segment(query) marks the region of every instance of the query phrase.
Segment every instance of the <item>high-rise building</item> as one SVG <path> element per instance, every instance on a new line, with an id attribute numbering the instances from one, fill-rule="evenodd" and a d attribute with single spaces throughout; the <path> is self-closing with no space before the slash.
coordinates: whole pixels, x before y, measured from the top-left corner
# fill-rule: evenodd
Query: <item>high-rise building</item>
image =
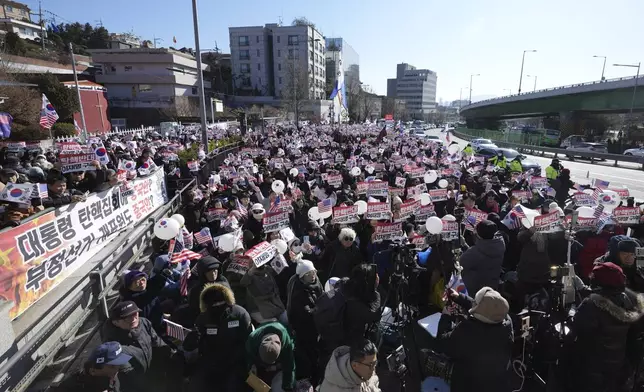
<path id="1" fill-rule="evenodd" d="M 387 96 L 404 100 L 406 105 L 406 109 L 412 118 L 424 119 L 431 113 L 436 112 L 436 96 L 437 74 L 433 71 L 426 69 L 419 69 L 407 63 L 401 63 L 397 65 L 396 79 L 388 79 L 387 84 Z M 395 83 L 395 95 L 393 95 L 394 87 Z"/>
<path id="2" fill-rule="evenodd" d="M 229 27 L 232 71 L 235 95 L 254 95 L 273 96 L 278 98 L 288 96 L 291 89 L 307 88 L 308 99 L 324 99 L 324 91 L 326 76 L 326 63 L 324 59 L 324 36 L 312 26 L 303 25 L 293 26 L 281 26 L 277 24 L 266 24 L 265 26 Z"/>

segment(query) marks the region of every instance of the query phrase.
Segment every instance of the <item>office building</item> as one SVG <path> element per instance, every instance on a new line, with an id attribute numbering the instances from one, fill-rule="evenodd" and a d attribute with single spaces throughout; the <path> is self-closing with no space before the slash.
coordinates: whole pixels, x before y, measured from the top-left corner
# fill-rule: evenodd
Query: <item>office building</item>
<path id="1" fill-rule="evenodd" d="M 407 111 L 412 118 L 426 120 L 430 113 L 436 113 L 436 96 L 437 74 L 433 71 L 426 69 L 419 69 L 407 63 L 402 63 L 397 65 L 396 79 L 387 79 L 387 96 L 404 100 Z M 395 95 L 393 95 L 394 80 L 395 80 Z"/>
<path id="2" fill-rule="evenodd" d="M 313 27 L 305 25 L 291 26 L 281 26 L 277 24 L 266 24 L 265 26 L 229 27 L 232 72 L 235 95 L 273 96 L 277 98 L 287 98 L 293 96 L 293 91 L 297 88 L 298 98 L 317 99 L 324 99 L 326 72 L 323 35 Z"/>
<path id="3" fill-rule="evenodd" d="M 133 49 L 102 49 L 90 50 L 94 62 L 99 71 L 95 81 L 105 86 L 110 107 L 112 125 L 120 127 L 158 124 L 161 121 L 199 118 L 199 99 L 197 65 L 194 56 L 165 48 L 137 48 Z M 203 81 L 207 97 L 211 86 L 211 82 Z M 208 67 L 202 63 L 202 71 Z M 206 105 L 209 113 L 211 105 Z"/>

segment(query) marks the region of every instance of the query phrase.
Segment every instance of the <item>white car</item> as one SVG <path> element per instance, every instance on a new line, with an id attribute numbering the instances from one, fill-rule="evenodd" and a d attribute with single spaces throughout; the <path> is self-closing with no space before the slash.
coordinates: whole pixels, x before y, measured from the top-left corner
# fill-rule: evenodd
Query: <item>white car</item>
<path id="1" fill-rule="evenodd" d="M 573 152 L 577 152 L 581 153 L 586 152 L 603 153 L 607 153 L 607 148 L 605 145 L 598 143 L 584 142 L 575 145 L 571 147 L 566 148 L 566 156 L 570 158 L 574 158 L 576 156 Z"/>
<path id="2" fill-rule="evenodd" d="M 498 147 L 498 146 L 492 143 L 486 143 L 482 144 L 478 144 L 477 146 L 474 146 L 474 150 L 478 152 L 479 150 L 486 149 L 497 149 Z"/>
<path id="3" fill-rule="evenodd" d="M 411 135 L 422 138 L 428 137 L 427 136 L 424 129 L 419 128 L 415 128 L 410 130 L 410 135 Z"/>
<path id="4" fill-rule="evenodd" d="M 425 140 L 437 143 L 437 144 L 442 145 L 444 144 L 442 140 L 437 136 L 431 135 L 427 135 L 425 138 Z"/>
<path id="5" fill-rule="evenodd" d="M 625 150 L 623 154 L 629 156 L 644 156 L 644 147 L 640 147 L 638 148 L 634 148 Z"/>
<path id="6" fill-rule="evenodd" d="M 478 138 L 476 139 L 472 139 L 470 142 L 470 143 L 473 147 L 477 148 L 481 145 L 494 145 L 494 143 L 489 139 Z"/>

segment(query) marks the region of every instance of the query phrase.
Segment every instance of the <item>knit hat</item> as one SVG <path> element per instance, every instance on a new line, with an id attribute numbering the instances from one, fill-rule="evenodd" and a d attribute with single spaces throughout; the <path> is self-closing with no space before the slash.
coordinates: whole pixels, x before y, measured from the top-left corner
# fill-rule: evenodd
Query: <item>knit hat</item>
<path id="1" fill-rule="evenodd" d="M 132 270 L 128 272 L 127 273 L 123 279 L 125 288 L 129 288 L 134 281 L 141 277 L 145 277 L 147 280 L 148 276 L 145 272 L 144 272 L 136 270 Z"/>
<path id="2" fill-rule="evenodd" d="M 489 287 L 482 287 L 477 293 L 474 300 L 475 304 L 469 311 L 473 317 L 482 322 L 489 324 L 497 324 L 503 322 L 507 315 L 509 310 L 508 302 L 501 295 L 501 294 Z"/>
<path id="3" fill-rule="evenodd" d="M 626 278 L 621 267 L 611 262 L 597 264 L 593 269 L 591 275 L 591 282 L 596 285 L 601 287 L 616 288 L 624 288 Z M 624 241 L 628 243 L 632 241 Z"/>
<path id="4" fill-rule="evenodd" d="M 281 341 L 278 335 L 274 334 L 268 334 L 263 337 L 259 347 L 259 356 L 262 361 L 267 364 L 274 364 L 279 357 L 281 349 Z"/>
<path id="5" fill-rule="evenodd" d="M 631 253 L 635 253 L 638 246 L 637 242 L 636 242 L 632 240 L 623 240 L 625 241 L 620 241 L 618 245 L 618 250 L 621 252 Z"/>
<path id="6" fill-rule="evenodd" d="M 316 271 L 316 269 L 314 265 L 311 261 L 303 259 L 297 263 L 296 270 L 296 274 L 300 277 L 311 271 Z"/>
<path id="7" fill-rule="evenodd" d="M 485 239 L 490 239 L 494 238 L 494 236 L 498 229 L 495 223 L 489 220 L 484 220 L 478 223 L 476 227 L 476 231 L 480 238 Z"/>

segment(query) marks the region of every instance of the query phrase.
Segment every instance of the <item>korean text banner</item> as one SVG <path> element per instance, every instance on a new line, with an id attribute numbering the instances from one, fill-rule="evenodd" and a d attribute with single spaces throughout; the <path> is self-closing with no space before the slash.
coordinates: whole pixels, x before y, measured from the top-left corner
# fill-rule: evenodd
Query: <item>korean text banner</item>
<path id="1" fill-rule="evenodd" d="M 43 215 L 12 229 L 0 233 L 0 297 L 15 302 L 9 316 L 14 319 L 97 253 L 122 230 L 133 227 L 155 210 L 167 202 L 163 168 L 149 176 L 131 181 L 134 192 L 126 197 L 121 196 L 120 186 L 100 193 L 90 195 L 85 202 L 74 203 Z"/>

